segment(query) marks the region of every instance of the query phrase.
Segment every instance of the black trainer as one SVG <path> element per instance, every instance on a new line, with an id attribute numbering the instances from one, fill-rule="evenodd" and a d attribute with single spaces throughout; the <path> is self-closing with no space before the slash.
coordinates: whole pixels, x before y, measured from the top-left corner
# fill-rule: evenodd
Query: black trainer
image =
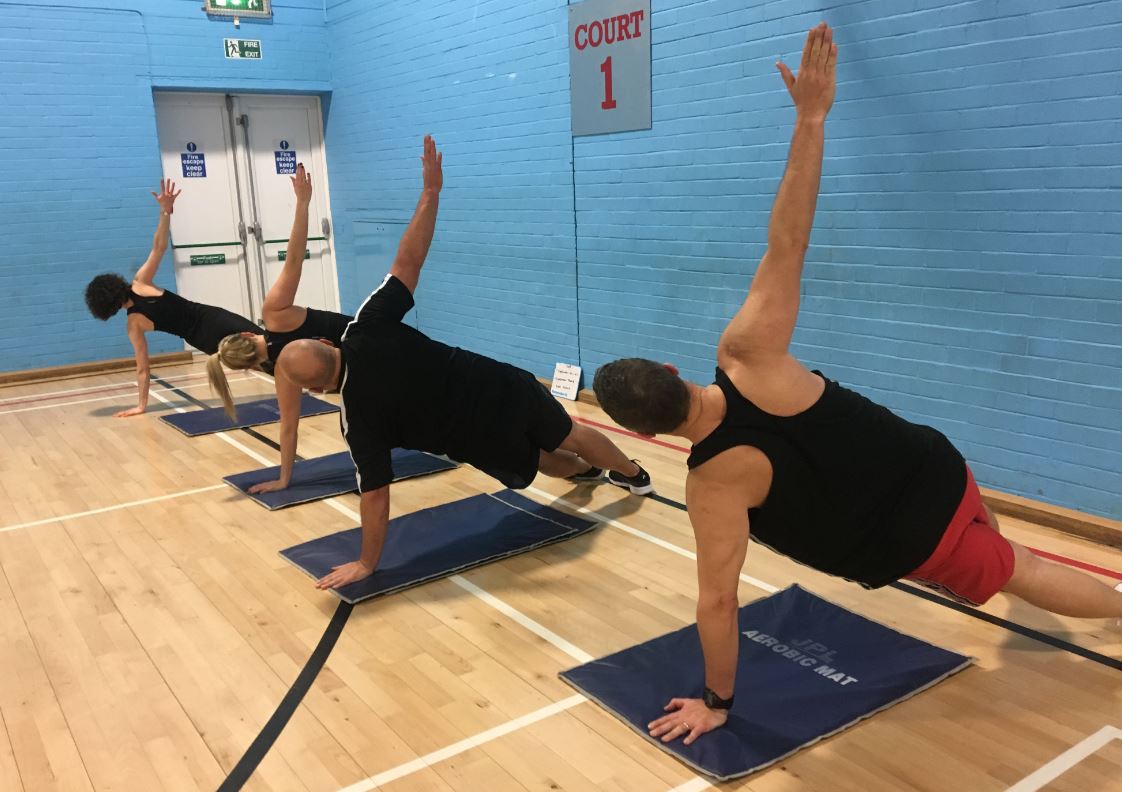
<path id="1" fill-rule="evenodd" d="M 602 481 L 604 478 L 604 472 L 603 468 L 592 466 L 587 470 L 569 477 L 566 480 L 576 483 L 593 483 Z"/>
<path id="2" fill-rule="evenodd" d="M 629 489 L 632 494 L 639 495 L 646 495 L 652 492 L 653 488 L 649 474 L 639 465 L 639 472 L 634 476 L 628 477 L 616 471 L 608 471 L 607 480 L 612 484 L 622 488 Z M 638 466 L 637 460 L 630 460 L 633 462 Z"/>

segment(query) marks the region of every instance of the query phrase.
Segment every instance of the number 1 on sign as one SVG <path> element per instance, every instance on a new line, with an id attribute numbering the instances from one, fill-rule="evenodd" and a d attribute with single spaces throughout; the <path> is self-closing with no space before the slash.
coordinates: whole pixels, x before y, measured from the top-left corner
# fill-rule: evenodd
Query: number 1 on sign
<path id="1" fill-rule="evenodd" d="M 605 88 L 605 99 L 601 104 L 602 109 L 607 110 L 615 108 L 617 104 L 613 97 L 612 80 L 612 58 L 610 55 L 600 66 L 600 71 L 604 74 Z"/>

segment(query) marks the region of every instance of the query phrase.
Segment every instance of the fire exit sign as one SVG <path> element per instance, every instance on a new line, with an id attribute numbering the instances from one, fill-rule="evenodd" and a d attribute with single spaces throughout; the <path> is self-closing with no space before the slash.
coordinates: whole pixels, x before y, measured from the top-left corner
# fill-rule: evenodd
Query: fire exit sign
<path id="1" fill-rule="evenodd" d="M 271 0 L 205 0 L 203 10 L 209 15 L 214 16 L 268 18 L 272 18 Z"/>
<path id="2" fill-rule="evenodd" d="M 259 40 L 224 39 L 225 55 L 226 59 L 261 59 L 261 41 Z"/>

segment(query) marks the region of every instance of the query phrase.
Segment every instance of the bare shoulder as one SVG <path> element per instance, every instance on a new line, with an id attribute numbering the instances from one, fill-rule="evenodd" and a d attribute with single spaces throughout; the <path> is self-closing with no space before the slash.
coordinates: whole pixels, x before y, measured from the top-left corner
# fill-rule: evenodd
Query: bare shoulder
<path id="1" fill-rule="evenodd" d="M 134 294 L 147 297 L 158 297 L 165 293 L 163 289 L 152 284 L 135 278 L 130 285 L 130 287 Z"/>
<path id="2" fill-rule="evenodd" d="M 692 512 L 698 509 L 711 510 L 714 504 L 737 509 L 753 508 L 763 503 L 770 489 L 772 474 L 772 466 L 766 455 L 759 449 L 752 446 L 744 445 L 730 448 L 713 457 L 689 472 L 686 483 L 687 504 Z"/>
<path id="3" fill-rule="evenodd" d="M 141 335 L 144 333 L 154 330 L 154 323 L 145 316 L 139 313 L 131 313 L 127 315 L 127 331 L 130 336 Z"/>
<path id="4" fill-rule="evenodd" d="M 811 371 L 790 354 L 766 355 L 726 361 L 722 368 L 741 395 L 765 412 L 781 417 L 792 416 L 804 411 L 817 402 L 824 392 L 825 382 L 821 376 Z"/>
<path id="5" fill-rule="evenodd" d="M 266 328 L 269 332 L 279 333 L 290 332 L 297 329 L 303 325 L 307 317 L 307 307 L 291 305 L 280 309 L 272 309 L 267 306 L 263 306 L 263 321 Z"/>

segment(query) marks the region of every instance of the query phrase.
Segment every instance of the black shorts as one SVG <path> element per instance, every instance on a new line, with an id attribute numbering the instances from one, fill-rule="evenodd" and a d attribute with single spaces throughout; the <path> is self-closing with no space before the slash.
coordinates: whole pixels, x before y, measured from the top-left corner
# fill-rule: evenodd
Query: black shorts
<path id="1" fill-rule="evenodd" d="M 486 451 L 464 460 L 513 489 L 525 488 L 531 484 L 538 472 L 540 451 L 555 451 L 572 431 L 573 421 L 562 406 L 538 380 L 527 372 L 520 372 L 525 377 L 519 377 L 504 400 L 505 417 L 499 430 L 492 434 Z"/>

